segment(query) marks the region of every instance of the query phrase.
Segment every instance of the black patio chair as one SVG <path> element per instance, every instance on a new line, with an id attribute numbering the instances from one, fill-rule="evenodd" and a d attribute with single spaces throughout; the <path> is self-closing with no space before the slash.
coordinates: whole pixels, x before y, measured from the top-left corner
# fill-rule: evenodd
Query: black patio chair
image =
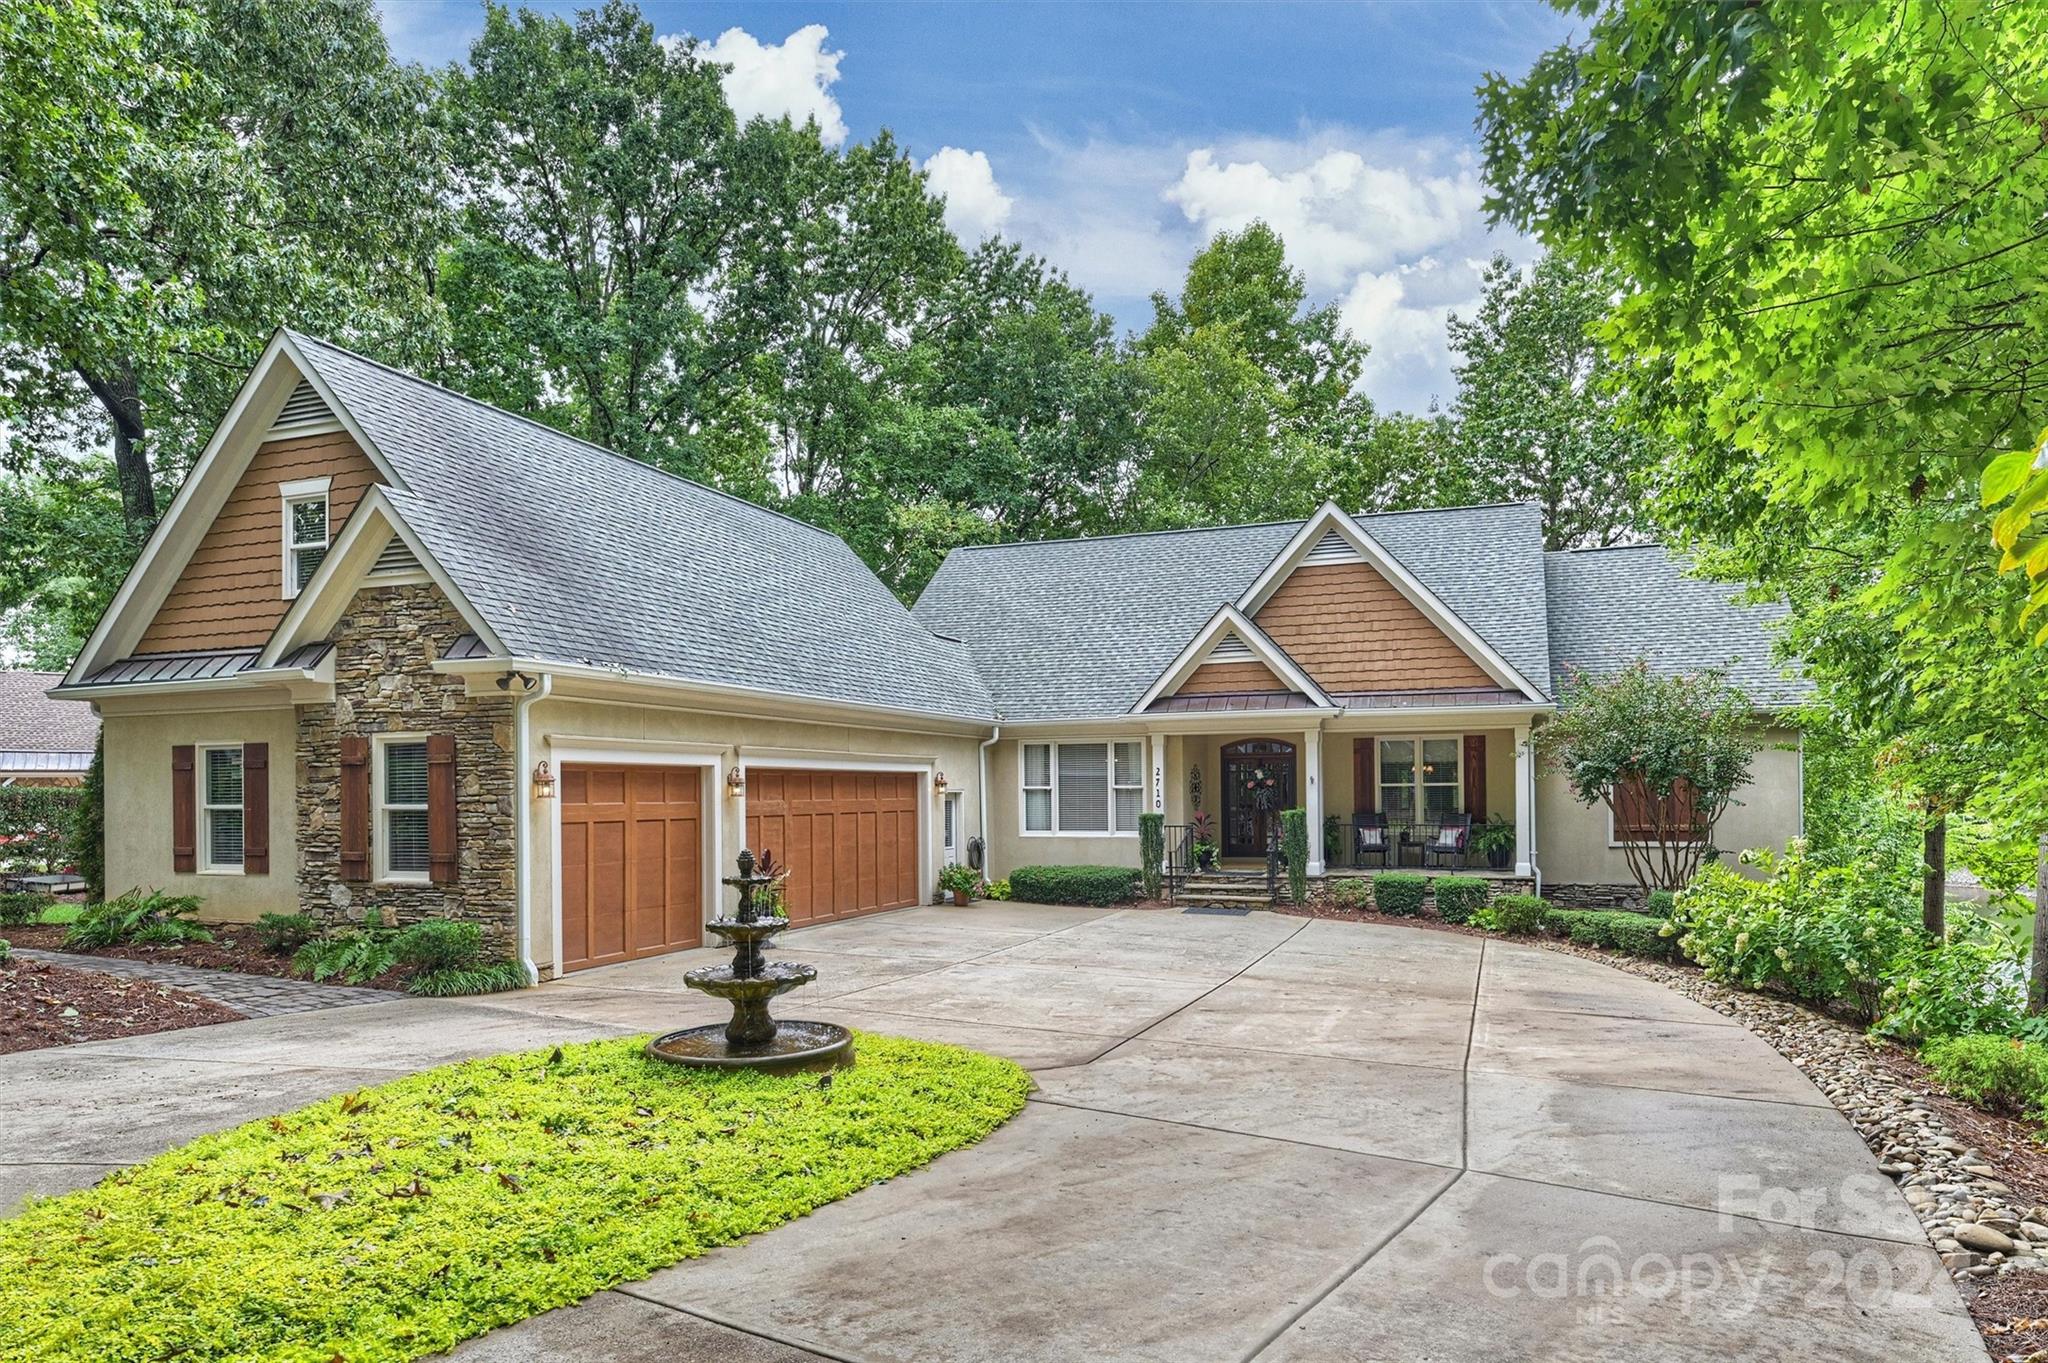
<path id="1" fill-rule="evenodd" d="M 1353 816 L 1353 843 L 1354 865 L 1360 867 L 1367 865 L 1367 858 L 1377 858 L 1380 867 L 1391 867 L 1389 830 L 1386 817 L 1383 813 L 1363 812 Z"/>
<path id="2" fill-rule="evenodd" d="M 1471 826 L 1470 816 L 1465 814 L 1448 814 L 1440 821 L 1436 835 L 1423 845 L 1422 853 L 1424 867 L 1462 866 L 1465 861 Z"/>

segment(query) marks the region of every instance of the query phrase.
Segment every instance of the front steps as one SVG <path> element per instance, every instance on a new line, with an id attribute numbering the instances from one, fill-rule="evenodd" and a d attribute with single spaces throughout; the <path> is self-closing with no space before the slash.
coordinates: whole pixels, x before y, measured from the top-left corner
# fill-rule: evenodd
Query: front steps
<path id="1" fill-rule="evenodd" d="M 1197 872 L 1187 875 L 1172 897 L 1174 903 L 1194 906 L 1265 909 L 1271 907 L 1273 901 L 1267 892 L 1266 877 L 1261 873 L 1234 874 L 1211 872 Z"/>

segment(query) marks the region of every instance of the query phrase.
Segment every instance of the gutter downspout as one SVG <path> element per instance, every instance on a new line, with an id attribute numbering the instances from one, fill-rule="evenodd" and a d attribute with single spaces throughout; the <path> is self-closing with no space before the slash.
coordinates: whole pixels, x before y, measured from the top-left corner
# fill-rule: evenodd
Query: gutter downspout
<path id="1" fill-rule="evenodd" d="M 1531 749 L 1531 760 L 1528 765 L 1528 789 L 1525 793 L 1529 812 L 1529 858 L 1533 882 L 1533 892 L 1539 899 L 1542 894 L 1543 878 L 1538 851 L 1538 828 L 1536 794 L 1538 775 L 1533 746 L 1533 729 L 1527 742 Z"/>
<path id="2" fill-rule="evenodd" d="M 984 879 L 995 879 L 993 863 L 993 847 L 988 821 L 988 754 L 990 747 L 1000 739 L 1002 726 L 998 723 L 993 728 L 990 737 L 979 745 L 977 793 L 978 815 L 978 833 L 984 844 L 984 862 L 982 873 Z"/>
<path id="3" fill-rule="evenodd" d="M 537 683 L 515 702 L 515 807 L 521 814 L 515 821 L 515 903 L 518 959 L 529 986 L 539 984 L 538 968 L 532 957 L 531 935 L 531 873 L 530 866 L 532 801 L 527 786 L 530 760 L 529 708 L 534 702 L 546 698 L 552 690 L 552 674 L 542 672 Z"/>

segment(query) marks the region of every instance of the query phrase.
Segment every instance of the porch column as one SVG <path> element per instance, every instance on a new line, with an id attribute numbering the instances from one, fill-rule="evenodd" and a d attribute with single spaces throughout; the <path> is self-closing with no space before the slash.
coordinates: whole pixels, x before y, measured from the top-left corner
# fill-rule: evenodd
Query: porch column
<path id="1" fill-rule="evenodd" d="M 1143 803 L 1145 810 L 1165 815 L 1167 811 L 1166 790 L 1166 775 L 1168 739 L 1166 734 L 1155 731 L 1147 735 L 1147 755 L 1146 790 Z"/>
<path id="2" fill-rule="evenodd" d="M 1305 733 L 1302 751 L 1305 770 L 1305 809 L 1309 850 L 1307 874 L 1320 877 L 1325 871 L 1322 825 L 1324 820 L 1324 796 L 1320 729 L 1311 729 Z"/>
<path id="3" fill-rule="evenodd" d="M 1530 728 L 1525 725 L 1514 728 L 1515 760 L 1515 873 L 1520 876 L 1530 876 L 1533 845 L 1533 812 L 1535 788 L 1535 771 Z"/>

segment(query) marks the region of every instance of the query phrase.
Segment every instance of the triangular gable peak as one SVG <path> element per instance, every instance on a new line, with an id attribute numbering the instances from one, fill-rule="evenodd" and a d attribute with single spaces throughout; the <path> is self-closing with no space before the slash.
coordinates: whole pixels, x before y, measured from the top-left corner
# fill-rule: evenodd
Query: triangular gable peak
<path id="1" fill-rule="evenodd" d="M 1272 641 L 1329 693 L 1503 688 L 1540 701 L 1544 695 L 1338 506 L 1327 502 L 1303 526 L 1235 604 Z"/>
<path id="2" fill-rule="evenodd" d="M 1235 606 L 1224 605 L 1211 617 L 1133 706 L 1133 712 L 1141 712 L 1166 699 L 1177 696 L 1276 693 L 1301 696 L 1313 707 L 1334 708 L 1333 703 L 1314 680 Z"/>
<path id="3" fill-rule="evenodd" d="M 403 517 L 390 494 L 380 487 L 369 491 L 315 573 L 275 631 L 255 664 L 259 667 L 274 667 L 294 650 L 326 640 L 360 589 L 431 582 L 493 654 L 507 653 L 503 643 Z"/>
<path id="4" fill-rule="evenodd" d="M 290 335 L 280 329 L 268 343 L 66 677 L 66 685 L 74 685 L 112 663 L 139 652 L 176 650 L 204 623 L 204 631 L 215 639 L 232 637 L 252 645 L 267 632 L 287 601 L 279 594 L 272 614 L 246 620 L 221 619 L 215 614 L 219 601 L 207 599 L 207 584 L 187 583 L 188 570 L 233 553 L 223 542 L 235 534 L 223 513 L 245 489 L 253 463 L 285 442 L 331 437 L 348 448 L 334 456 L 342 464 L 352 457 L 361 467 L 349 495 L 376 481 L 403 488 L 404 482 L 355 422 Z M 195 600 L 166 612 L 166 603 L 181 591 Z M 265 497 L 266 512 L 281 522 L 283 510 Z M 234 575 L 225 562 L 214 565 L 223 581 Z M 346 485 L 350 476 L 338 472 L 332 476 Z"/>

